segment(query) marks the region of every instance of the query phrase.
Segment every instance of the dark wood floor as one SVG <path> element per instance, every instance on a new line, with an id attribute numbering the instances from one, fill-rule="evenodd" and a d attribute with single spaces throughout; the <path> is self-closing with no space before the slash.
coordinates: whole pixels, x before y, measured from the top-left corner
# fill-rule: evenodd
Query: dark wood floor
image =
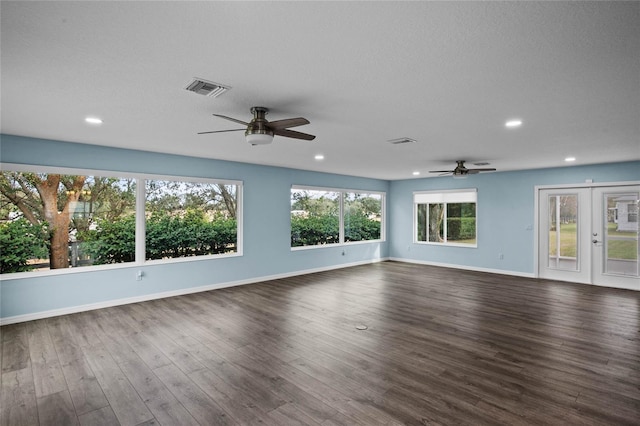
<path id="1" fill-rule="evenodd" d="M 391 262 L 387 262 L 106 309 L 2 327 L 2 424 L 81 425 L 155 425 L 263 424 L 278 425 L 521 424 L 639 424 L 640 412 L 640 293 L 636 292 Z M 360 323 L 369 326 L 364 332 L 355 329 Z"/>

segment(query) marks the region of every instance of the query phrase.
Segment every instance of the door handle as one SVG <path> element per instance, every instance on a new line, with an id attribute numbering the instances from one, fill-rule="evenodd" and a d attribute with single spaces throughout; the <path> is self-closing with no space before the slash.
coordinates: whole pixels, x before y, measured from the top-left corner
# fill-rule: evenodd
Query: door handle
<path id="1" fill-rule="evenodd" d="M 594 240 L 593 238 L 592 243 L 596 244 L 600 242 L 601 241 L 599 241 L 595 239 Z"/>

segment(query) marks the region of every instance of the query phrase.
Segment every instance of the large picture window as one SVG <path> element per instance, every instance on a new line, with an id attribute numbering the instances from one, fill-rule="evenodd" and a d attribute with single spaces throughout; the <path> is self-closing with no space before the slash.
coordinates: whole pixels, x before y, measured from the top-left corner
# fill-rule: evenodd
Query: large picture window
<path id="1" fill-rule="evenodd" d="M 477 246 L 476 220 L 476 212 L 477 194 L 476 189 L 468 190 L 440 192 L 418 192 L 414 193 L 415 242 L 420 242 L 440 244 L 471 246 Z"/>
<path id="2" fill-rule="evenodd" d="M 291 190 L 291 247 L 318 246 L 366 241 L 384 240 L 383 229 L 384 193 L 379 193 L 300 187 L 293 186 Z"/>
<path id="3" fill-rule="evenodd" d="M 3 169 L 0 173 L 0 274 L 30 271 L 57 270 L 111 264 L 142 263 L 146 260 L 180 258 L 239 252 L 238 223 L 241 184 L 237 182 L 222 182 L 184 178 L 160 179 L 134 176 L 122 177 L 102 173 L 95 175 L 85 171 L 32 168 L 17 165 L 14 170 Z M 144 202 L 138 202 L 137 197 L 144 197 Z"/>
<path id="4" fill-rule="evenodd" d="M 146 259 L 163 259 L 237 252 L 236 185 L 230 185 L 169 180 L 145 180 L 145 198 L 146 230 L 145 235 Z"/>

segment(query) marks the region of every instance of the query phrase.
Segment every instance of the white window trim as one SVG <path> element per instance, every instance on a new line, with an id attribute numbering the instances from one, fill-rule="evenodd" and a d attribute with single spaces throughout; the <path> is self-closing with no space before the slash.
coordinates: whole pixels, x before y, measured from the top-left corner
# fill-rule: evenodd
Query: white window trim
<path id="1" fill-rule="evenodd" d="M 60 167 L 9 163 L 0 163 L 0 171 L 8 171 L 42 173 L 53 174 L 86 175 L 104 177 L 136 179 L 136 200 L 135 261 L 123 263 L 38 271 L 30 271 L 0 274 L 0 281 L 81 273 L 131 268 L 172 263 L 178 263 L 209 260 L 243 256 L 243 181 L 189 176 L 161 175 L 141 173 L 122 172 L 110 170 Z M 160 180 L 218 184 L 236 186 L 236 209 L 237 235 L 236 252 L 165 259 L 146 260 L 145 231 L 145 180 Z"/>
<path id="2" fill-rule="evenodd" d="M 413 243 L 421 245 L 444 246 L 467 248 L 478 248 L 478 213 L 477 188 L 463 188 L 465 189 L 443 190 L 413 191 Z M 418 204 L 432 204 L 439 203 L 443 204 L 456 203 L 464 203 L 468 203 L 472 202 L 476 204 L 476 215 L 475 213 L 476 223 L 475 244 L 470 244 L 450 242 L 441 242 L 419 241 L 417 238 L 418 223 L 417 222 Z M 446 220 L 444 226 L 444 234 L 446 234 Z M 418 198 L 424 201 L 416 201 Z M 472 198 L 469 194 L 473 194 Z"/>
<path id="3" fill-rule="evenodd" d="M 332 244 L 324 244 L 290 247 L 291 251 L 296 251 L 337 247 L 342 247 L 362 244 L 379 243 L 386 241 L 386 192 L 381 191 L 357 189 L 341 188 L 324 187 L 301 185 L 292 185 L 290 190 L 308 190 L 313 191 L 336 192 L 340 194 L 339 199 L 339 242 Z M 380 238 L 374 240 L 354 241 L 344 242 L 344 193 L 359 193 L 381 195 L 381 221 Z"/>

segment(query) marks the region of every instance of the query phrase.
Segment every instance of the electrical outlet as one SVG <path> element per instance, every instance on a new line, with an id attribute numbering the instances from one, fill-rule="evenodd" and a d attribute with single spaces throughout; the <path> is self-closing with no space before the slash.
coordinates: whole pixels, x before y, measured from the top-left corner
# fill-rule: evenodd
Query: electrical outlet
<path id="1" fill-rule="evenodd" d="M 503 253 L 499 253 L 499 260 L 503 260 L 504 259 L 504 255 Z"/>
<path id="2" fill-rule="evenodd" d="M 136 275 L 136 279 L 137 281 L 141 281 L 143 277 L 143 275 L 144 275 L 142 270 L 138 270 L 140 271 L 137 271 Z"/>
<path id="3" fill-rule="evenodd" d="M 342 256 L 345 256 L 346 255 L 346 251 L 344 249 L 342 252 Z"/>

